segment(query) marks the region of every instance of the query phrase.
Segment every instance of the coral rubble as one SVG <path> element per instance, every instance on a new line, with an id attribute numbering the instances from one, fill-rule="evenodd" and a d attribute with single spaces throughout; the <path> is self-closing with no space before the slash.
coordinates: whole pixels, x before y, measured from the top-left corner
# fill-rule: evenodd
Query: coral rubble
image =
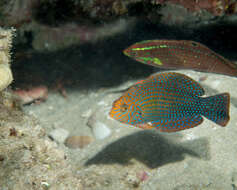
<path id="1" fill-rule="evenodd" d="M 162 4 L 165 3 L 176 4 L 180 5 L 186 8 L 190 11 L 193 12 L 202 10 L 206 10 L 216 16 L 220 16 L 224 14 L 228 11 L 229 7 L 229 6 L 233 4 L 233 2 L 229 0 L 197 0 L 199 1 L 193 0 L 156 0 L 153 2 L 160 4 L 158 3 Z"/>
<path id="2" fill-rule="evenodd" d="M 10 102 L 14 103 L 14 96 L 5 91 L 0 94 L 0 164 L 0 182 L 1 186 L 0 189 L 12 189 L 16 190 L 27 189 L 39 189 L 43 190 L 48 189 L 82 189 L 81 180 L 72 173 L 72 168 L 68 163 L 66 154 L 62 150 L 58 149 L 56 144 L 45 137 L 46 132 L 32 115 L 26 115 L 18 108 L 20 107 L 11 106 Z"/>

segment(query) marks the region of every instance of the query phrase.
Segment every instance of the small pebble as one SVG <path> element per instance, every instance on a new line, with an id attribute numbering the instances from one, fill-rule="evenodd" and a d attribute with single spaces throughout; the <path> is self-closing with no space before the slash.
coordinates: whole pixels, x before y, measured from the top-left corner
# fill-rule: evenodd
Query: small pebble
<path id="1" fill-rule="evenodd" d="M 185 135 L 184 136 L 185 140 L 193 140 L 197 138 L 194 134 L 190 132 L 191 133 L 189 133 Z"/>
<path id="2" fill-rule="evenodd" d="M 93 123 L 92 126 L 90 126 L 92 129 L 92 131 L 96 139 L 103 139 L 109 136 L 110 136 L 111 132 L 111 131 L 104 123 L 97 121 Z"/>
<path id="3" fill-rule="evenodd" d="M 0 162 L 4 161 L 4 159 L 5 159 L 3 155 L 0 155 Z"/>
<path id="4" fill-rule="evenodd" d="M 103 100 L 99 102 L 98 101 L 97 105 L 107 105 L 107 102 L 106 104 Z"/>
<path id="5" fill-rule="evenodd" d="M 89 136 L 71 136 L 67 138 L 64 144 L 69 148 L 74 149 L 79 148 L 83 148 L 85 147 L 93 141 L 93 138 Z"/>
<path id="6" fill-rule="evenodd" d="M 207 80 L 208 76 L 206 75 L 199 78 L 200 83 L 201 82 Z"/>
<path id="7" fill-rule="evenodd" d="M 21 89 L 14 90 L 13 93 L 17 95 L 20 99 L 22 102 L 22 104 L 28 104 L 34 102 L 38 100 L 45 101 L 47 99 L 48 95 L 48 88 L 45 86 L 42 85 L 37 87 L 32 87 L 32 88 L 27 90 Z"/>
<path id="8" fill-rule="evenodd" d="M 49 133 L 49 137 L 53 140 L 59 143 L 63 143 L 67 137 L 68 137 L 69 133 L 68 131 L 62 128 L 59 128 L 55 129 Z"/>
<path id="9" fill-rule="evenodd" d="M 92 115 L 92 110 L 90 109 L 82 113 L 81 117 L 86 118 L 90 117 L 91 113 Z"/>
<path id="10" fill-rule="evenodd" d="M 55 108 L 53 106 L 49 106 L 48 108 L 49 110 L 53 110 Z"/>
<path id="11" fill-rule="evenodd" d="M 233 189 L 235 190 L 237 187 L 237 172 L 233 172 L 232 177 L 232 185 L 234 188 Z"/>
<path id="12" fill-rule="evenodd" d="M 98 110 L 94 112 L 88 119 L 87 125 L 92 129 L 92 132 L 95 138 L 98 139 L 103 139 L 111 135 L 111 131 L 112 132 L 110 128 L 108 127 L 103 123 L 99 121 L 98 120 L 99 116 L 96 114 L 100 111 L 101 112 L 102 110 Z M 105 113 L 105 111 L 104 109 L 102 113 Z"/>
<path id="13" fill-rule="evenodd" d="M 15 107 L 15 103 L 13 99 L 3 99 L 2 101 L 3 105 L 9 108 L 14 108 Z"/>
<path id="14" fill-rule="evenodd" d="M 141 171 L 136 174 L 136 175 L 138 179 L 142 182 L 147 180 L 149 176 L 147 172 L 145 171 Z"/>

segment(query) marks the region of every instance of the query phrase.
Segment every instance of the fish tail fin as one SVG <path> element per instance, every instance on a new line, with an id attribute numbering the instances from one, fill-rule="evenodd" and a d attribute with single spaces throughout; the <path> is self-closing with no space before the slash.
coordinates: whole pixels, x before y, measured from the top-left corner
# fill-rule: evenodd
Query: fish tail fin
<path id="1" fill-rule="evenodd" d="M 203 98 L 202 101 L 203 105 L 202 103 L 203 108 L 202 115 L 209 119 L 210 120 L 218 124 L 223 127 L 226 126 L 230 118 L 229 115 L 229 111 L 230 97 L 229 93 L 223 93 L 221 94 L 209 97 Z"/>

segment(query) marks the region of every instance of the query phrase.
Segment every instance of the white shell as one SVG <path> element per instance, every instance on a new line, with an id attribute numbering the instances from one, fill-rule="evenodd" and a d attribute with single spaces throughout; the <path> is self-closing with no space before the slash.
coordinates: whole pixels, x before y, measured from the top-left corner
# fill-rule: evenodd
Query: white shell
<path id="1" fill-rule="evenodd" d="M 69 133 L 68 131 L 62 128 L 59 128 L 55 129 L 49 133 L 49 137 L 53 140 L 59 143 L 63 143 L 67 137 L 68 137 Z"/>
<path id="2" fill-rule="evenodd" d="M 96 139 L 103 139 L 107 137 L 111 134 L 111 130 L 103 123 L 98 121 L 96 122 L 94 122 L 92 126 L 91 125 L 92 131 Z"/>

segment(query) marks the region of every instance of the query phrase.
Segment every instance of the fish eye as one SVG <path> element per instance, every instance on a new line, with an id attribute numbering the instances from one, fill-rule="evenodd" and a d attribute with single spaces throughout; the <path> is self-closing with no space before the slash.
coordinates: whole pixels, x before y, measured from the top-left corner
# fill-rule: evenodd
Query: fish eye
<path id="1" fill-rule="evenodd" d="M 135 51 L 131 51 L 130 54 L 132 56 L 137 56 L 137 52 Z"/>
<path id="2" fill-rule="evenodd" d="M 128 105 L 124 104 L 122 105 L 121 106 L 121 110 L 122 112 L 126 112 L 128 109 Z"/>
<path id="3" fill-rule="evenodd" d="M 142 116 L 142 112 L 139 110 L 137 110 L 137 114 L 138 116 Z"/>
<path id="4" fill-rule="evenodd" d="M 190 43 L 194 46 L 197 46 L 197 43 L 194 42 Z"/>

